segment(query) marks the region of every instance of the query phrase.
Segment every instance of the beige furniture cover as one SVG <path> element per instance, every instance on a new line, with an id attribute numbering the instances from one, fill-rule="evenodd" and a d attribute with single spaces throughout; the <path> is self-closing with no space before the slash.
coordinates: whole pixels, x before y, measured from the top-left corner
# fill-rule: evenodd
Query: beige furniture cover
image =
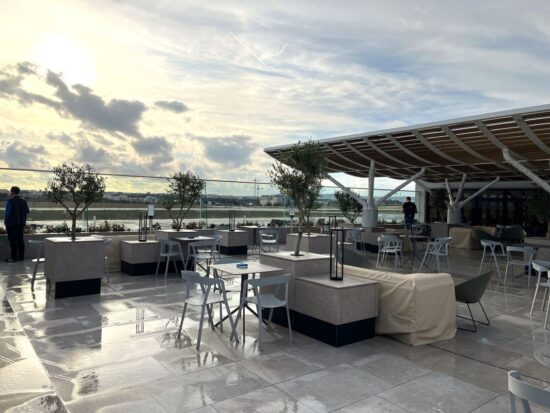
<path id="1" fill-rule="evenodd" d="M 475 226 L 471 227 L 453 227 L 449 229 L 449 236 L 452 237 L 451 246 L 455 248 L 474 250 L 477 250 L 482 248 L 480 240 L 485 239 L 496 240 L 497 231 L 497 227 Z"/>
<path id="2" fill-rule="evenodd" d="M 448 273 L 421 273 L 405 274 L 374 270 L 350 266 L 345 266 L 345 275 L 364 277 L 378 281 L 380 285 L 379 294 L 379 316 L 376 320 L 376 334 L 390 334 L 402 342 L 412 345 L 421 345 L 453 338 L 456 332 L 456 304 L 453 278 Z"/>

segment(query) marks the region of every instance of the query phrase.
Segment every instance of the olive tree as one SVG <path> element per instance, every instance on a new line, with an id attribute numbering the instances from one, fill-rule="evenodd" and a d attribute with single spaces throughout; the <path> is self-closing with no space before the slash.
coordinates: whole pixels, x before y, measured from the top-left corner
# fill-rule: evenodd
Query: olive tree
<path id="1" fill-rule="evenodd" d="M 350 222 L 350 223 L 354 224 L 358 216 L 362 213 L 363 209 L 363 205 L 357 201 L 354 197 L 342 191 L 337 191 L 334 195 L 341 211 L 345 218 L 347 218 Z"/>
<path id="2" fill-rule="evenodd" d="M 73 241 L 76 239 L 76 221 L 89 206 L 96 202 L 101 202 L 105 192 L 105 179 L 98 174 L 95 169 L 88 165 L 78 165 L 74 163 L 64 163 L 52 169 L 54 177 L 48 181 L 45 191 L 46 197 L 51 201 L 64 207 L 71 219 L 72 223 L 70 234 Z"/>
<path id="3" fill-rule="evenodd" d="M 279 158 L 280 162 L 274 163 L 268 172 L 268 176 L 275 187 L 283 194 L 293 200 L 295 208 L 298 210 L 298 237 L 295 250 L 293 255 L 299 256 L 304 224 L 306 226 L 308 235 L 310 232 L 310 218 L 311 212 L 316 206 L 316 202 L 320 194 L 322 186 L 322 180 L 325 174 L 326 158 L 322 144 L 310 141 L 309 142 L 299 143 L 283 153 Z"/>
<path id="4" fill-rule="evenodd" d="M 181 229 L 185 217 L 190 209 L 196 201 L 200 199 L 205 186 L 205 182 L 188 170 L 187 172 L 178 172 L 168 179 L 169 182 L 167 194 L 162 198 L 162 206 L 167 210 L 169 215 L 173 222 L 172 227 L 177 230 Z"/>

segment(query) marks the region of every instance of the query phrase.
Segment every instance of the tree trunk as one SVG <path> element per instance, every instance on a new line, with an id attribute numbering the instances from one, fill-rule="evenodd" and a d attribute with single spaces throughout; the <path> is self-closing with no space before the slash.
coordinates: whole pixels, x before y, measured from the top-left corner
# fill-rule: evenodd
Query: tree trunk
<path id="1" fill-rule="evenodd" d="M 303 232 L 302 229 L 302 225 L 301 221 L 299 221 L 298 228 L 298 235 L 295 248 L 294 255 L 295 256 L 299 256 L 300 254 L 300 249 Z"/>
<path id="2" fill-rule="evenodd" d="M 71 238 L 71 240 L 74 241 L 76 240 L 76 222 L 77 218 L 76 216 L 72 216 L 71 219 L 72 219 L 71 230 L 71 234 L 70 232 Z"/>

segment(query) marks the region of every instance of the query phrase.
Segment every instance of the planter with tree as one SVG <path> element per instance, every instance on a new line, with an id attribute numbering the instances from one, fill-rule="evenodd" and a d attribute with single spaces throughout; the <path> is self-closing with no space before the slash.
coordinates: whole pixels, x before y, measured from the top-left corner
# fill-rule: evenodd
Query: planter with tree
<path id="1" fill-rule="evenodd" d="M 180 236 L 194 236 L 198 235 L 197 231 L 193 230 L 184 229 L 183 225 L 185 217 L 194 204 L 199 201 L 205 186 L 205 182 L 188 170 L 187 172 L 176 172 L 169 180 L 168 189 L 167 193 L 162 200 L 162 205 L 167 211 L 172 221 L 172 230 L 157 230 L 157 239 L 167 239 Z"/>
<path id="2" fill-rule="evenodd" d="M 76 221 L 89 206 L 96 202 L 101 202 L 105 191 L 105 180 L 90 165 L 79 165 L 72 163 L 65 163 L 53 169 L 53 178 L 49 180 L 45 192 L 48 199 L 64 208 L 71 220 L 70 237 L 50 238 L 45 238 L 45 261 L 44 272 L 47 282 L 47 293 L 55 298 L 99 293 L 105 265 L 105 249 L 104 240 L 98 237 L 76 237 L 77 230 Z"/>
<path id="3" fill-rule="evenodd" d="M 353 225 L 358 217 L 360 216 L 363 210 L 363 205 L 357 201 L 354 197 L 342 191 L 338 191 L 334 194 L 338 205 L 341 211 L 343 216 Z"/>

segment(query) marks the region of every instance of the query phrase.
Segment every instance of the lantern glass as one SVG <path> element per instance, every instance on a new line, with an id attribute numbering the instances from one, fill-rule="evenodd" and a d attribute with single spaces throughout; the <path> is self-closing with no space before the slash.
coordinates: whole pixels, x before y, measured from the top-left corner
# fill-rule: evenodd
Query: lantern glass
<path id="1" fill-rule="evenodd" d="M 234 210 L 230 210 L 229 213 L 229 231 L 235 231 L 236 225 L 235 211 Z"/>
<path id="2" fill-rule="evenodd" d="M 333 226 L 330 230 L 330 269 L 329 275 L 331 280 L 339 281 L 343 281 L 344 271 L 344 254 L 346 234 L 346 228 L 334 228 Z"/>
<path id="3" fill-rule="evenodd" d="M 139 212 L 138 223 L 138 241 L 141 242 L 146 242 L 147 240 L 148 224 L 148 216 L 147 212 Z"/>

